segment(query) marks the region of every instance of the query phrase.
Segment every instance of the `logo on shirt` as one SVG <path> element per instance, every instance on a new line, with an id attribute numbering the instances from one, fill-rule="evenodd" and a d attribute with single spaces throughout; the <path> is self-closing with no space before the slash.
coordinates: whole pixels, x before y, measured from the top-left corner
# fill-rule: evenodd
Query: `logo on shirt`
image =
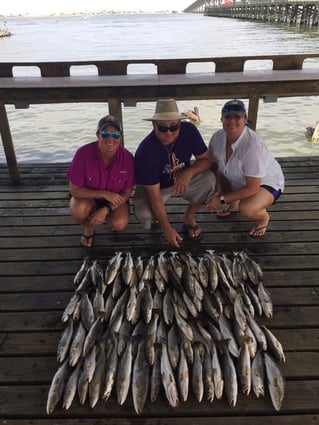
<path id="1" fill-rule="evenodd" d="M 176 156 L 174 152 L 173 151 L 169 157 L 169 162 L 165 167 L 163 171 L 163 174 L 169 174 L 175 184 L 177 178 L 185 166 L 185 162 L 180 163 L 179 159 Z"/>

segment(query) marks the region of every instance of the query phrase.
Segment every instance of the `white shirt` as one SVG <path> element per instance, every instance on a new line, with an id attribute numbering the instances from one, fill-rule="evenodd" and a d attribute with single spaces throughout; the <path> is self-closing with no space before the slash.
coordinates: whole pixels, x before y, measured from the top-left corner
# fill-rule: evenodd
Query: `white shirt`
<path id="1" fill-rule="evenodd" d="M 240 136 L 232 146 L 233 152 L 226 164 L 226 134 L 223 129 L 219 130 L 212 135 L 209 144 L 209 150 L 211 157 L 217 161 L 219 172 L 225 176 L 231 184 L 232 190 L 236 190 L 246 185 L 245 177 L 255 177 L 261 179 L 261 185 L 267 185 L 277 190 L 281 188 L 282 192 L 284 188 L 284 176 L 279 164 L 272 155 L 265 143 L 256 132 L 246 126 Z"/>

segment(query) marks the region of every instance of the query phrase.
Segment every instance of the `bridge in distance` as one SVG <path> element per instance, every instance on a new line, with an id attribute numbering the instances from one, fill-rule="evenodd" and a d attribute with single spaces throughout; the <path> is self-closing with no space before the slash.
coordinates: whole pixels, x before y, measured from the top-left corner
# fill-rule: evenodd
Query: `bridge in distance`
<path id="1" fill-rule="evenodd" d="M 282 23 L 284 24 L 314 27 L 318 28 L 319 24 L 319 0 L 261 0 L 196 0 L 183 11 L 187 13 L 203 13 L 207 16 L 243 19 L 266 22 Z"/>
<path id="2" fill-rule="evenodd" d="M 220 6 L 224 4 L 224 0 L 197 0 L 191 4 L 186 8 L 182 11 L 184 12 L 189 13 L 204 13 L 206 7 L 213 6 Z"/>
<path id="3" fill-rule="evenodd" d="M 319 9 L 319 4 L 318 0 L 310 1 L 312 0 L 290 0 L 286 1 L 282 0 L 197 0 L 182 11 L 188 13 L 204 13 L 206 8 L 212 7 L 225 6 L 241 6 L 258 7 L 267 4 L 270 6 L 272 5 L 273 7 L 279 4 L 289 4 L 295 6 L 306 8 L 310 6 L 318 11 Z"/>

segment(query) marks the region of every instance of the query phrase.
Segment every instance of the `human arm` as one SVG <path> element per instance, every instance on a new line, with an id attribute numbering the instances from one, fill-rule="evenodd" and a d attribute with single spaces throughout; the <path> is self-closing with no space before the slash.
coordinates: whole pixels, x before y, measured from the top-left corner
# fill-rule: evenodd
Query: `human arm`
<path id="1" fill-rule="evenodd" d="M 212 162 L 209 156 L 208 151 L 207 151 L 202 154 L 195 156 L 196 160 L 188 167 L 182 171 L 180 175 L 178 176 L 174 185 L 172 188 L 172 195 L 179 195 L 186 192 L 192 177 L 204 171 L 208 170 L 211 166 Z"/>
<path id="2" fill-rule="evenodd" d="M 101 199 L 107 201 L 111 204 L 112 209 L 117 208 L 125 203 L 128 199 L 130 195 L 132 189 L 127 189 L 119 194 L 110 191 L 102 190 L 91 189 L 84 187 L 80 187 L 75 185 L 69 180 L 69 190 L 71 195 L 76 198 L 89 199 Z"/>
<path id="3" fill-rule="evenodd" d="M 128 200 L 131 193 L 132 189 L 125 189 L 120 192 L 120 194 L 117 194 L 116 203 L 112 203 L 111 199 L 112 199 L 113 192 L 97 190 L 86 188 L 82 188 L 73 184 L 69 181 L 69 187 L 71 196 L 75 198 L 82 199 L 92 200 L 92 206 L 93 208 L 91 213 L 87 220 L 90 225 L 96 226 L 104 224 L 105 219 L 112 211 L 121 206 L 125 204 Z"/>
<path id="4" fill-rule="evenodd" d="M 209 200 L 206 205 L 207 209 L 213 212 L 222 210 L 225 204 L 230 204 L 250 197 L 254 195 L 259 192 L 260 188 L 261 178 L 251 177 L 246 176 L 245 179 L 246 185 L 234 191 L 231 191 L 224 193 L 221 191 L 217 191 Z M 223 193 L 224 199 L 224 204 L 222 203 L 220 198 Z"/>
<path id="5" fill-rule="evenodd" d="M 164 202 L 163 202 L 160 191 L 160 187 L 159 183 L 154 185 L 149 185 L 145 186 L 145 190 L 146 190 L 151 207 L 152 211 L 161 227 L 168 243 L 174 247 L 179 248 L 179 242 L 183 239 L 178 233 L 171 225 L 168 218 Z"/>
<path id="6" fill-rule="evenodd" d="M 104 201 L 108 203 L 104 206 L 100 199 L 97 201 L 98 205 L 98 208 L 91 214 L 89 218 L 92 225 L 99 225 L 103 224 L 107 216 L 117 209 L 129 202 L 128 201 L 132 191 L 132 189 L 125 189 L 120 192 L 121 197 L 122 195 L 123 203 L 120 205 L 116 206 L 107 201 Z"/>

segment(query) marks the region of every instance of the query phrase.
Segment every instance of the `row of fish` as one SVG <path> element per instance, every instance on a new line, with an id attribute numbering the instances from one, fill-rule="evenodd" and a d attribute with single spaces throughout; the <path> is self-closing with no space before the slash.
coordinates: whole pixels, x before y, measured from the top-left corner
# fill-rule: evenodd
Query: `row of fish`
<path id="1" fill-rule="evenodd" d="M 61 316 L 66 325 L 58 343 L 57 360 L 60 365 L 52 380 L 47 400 L 47 413 L 51 414 L 61 400 L 63 408 L 69 409 L 76 395 L 82 405 L 87 399 L 92 409 L 100 399 L 107 401 L 113 393 L 119 405 L 123 405 L 131 391 L 135 412 L 141 414 L 148 396 L 153 403 L 162 389 L 170 405 L 176 408 L 181 401 L 187 401 L 190 391 L 197 401 L 220 399 L 225 396 L 231 407 L 236 405 L 239 390 L 246 395 L 253 391 L 257 397 L 264 396 L 266 385 L 275 409 L 280 410 L 284 395 L 285 383 L 279 364 L 285 361 L 282 345 L 269 328 L 258 324 L 257 317 L 264 315 L 270 319 L 273 314 L 273 305 L 270 296 L 263 283 L 263 270 L 245 251 L 235 252 L 230 256 L 208 250 L 201 256 L 194 257 L 189 253 L 161 252 L 146 259 L 139 257 L 134 258 L 130 252 L 116 252 L 107 262 L 86 259 L 74 277 L 75 291 Z"/>

